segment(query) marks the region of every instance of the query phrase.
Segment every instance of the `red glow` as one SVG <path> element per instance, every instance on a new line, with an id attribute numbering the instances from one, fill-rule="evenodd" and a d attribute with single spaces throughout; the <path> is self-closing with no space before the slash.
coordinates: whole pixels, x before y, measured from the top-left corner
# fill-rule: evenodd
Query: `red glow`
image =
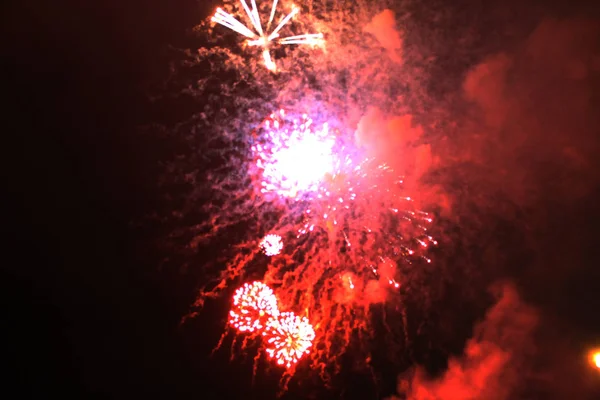
<path id="1" fill-rule="evenodd" d="M 315 335 L 313 327 L 305 317 L 298 317 L 292 312 L 279 313 L 277 300 L 271 288 L 260 282 L 254 282 L 245 284 L 235 292 L 233 303 L 233 308 L 230 312 L 230 324 L 242 332 L 257 332 L 261 330 L 267 344 L 266 351 L 270 358 L 274 359 L 278 365 L 284 365 L 289 368 L 300 360 L 304 354 L 308 354 Z"/>
<path id="2" fill-rule="evenodd" d="M 600 370 L 600 349 L 595 349 L 590 352 L 589 360 L 591 365 L 599 370 Z"/>

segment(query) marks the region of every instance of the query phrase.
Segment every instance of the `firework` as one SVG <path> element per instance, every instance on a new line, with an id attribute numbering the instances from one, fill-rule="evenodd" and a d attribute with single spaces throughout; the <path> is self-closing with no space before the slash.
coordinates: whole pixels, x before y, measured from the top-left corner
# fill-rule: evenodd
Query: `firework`
<path id="1" fill-rule="evenodd" d="M 277 300 L 271 288 L 260 282 L 255 282 L 251 283 L 247 283 L 237 290 L 233 299 L 233 307 L 229 314 L 229 324 L 242 332 L 253 332 L 263 329 L 269 318 L 279 315 Z"/>
<path id="2" fill-rule="evenodd" d="M 264 237 L 260 244 L 260 245 L 264 252 L 268 256 L 272 256 L 276 255 L 280 253 L 283 247 L 282 239 L 279 235 L 273 234 L 269 234 Z"/>
<path id="3" fill-rule="evenodd" d="M 186 251 L 209 247 L 216 252 L 214 268 L 208 268 L 195 307 L 202 307 L 206 300 L 214 298 L 247 275 L 275 285 L 270 314 L 292 310 L 309 318 L 313 327 L 310 354 L 300 353 L 325 375 L 352 341 L 359 353 L 370 351 L 369 344 L 380 327 L 399 331 L 387 336 L 395 347 L 409 346 L 405 304 L 427 304 L 420 298 L 432 296 L 415 286 L 435 275 L 428 250 L 435 244 L 432 215 L 421 209 L 411 178 L 402 176 L 417 169 L 404 134 L 409 125 L 366 119 L 364 124 L 359 123 L 360 113 L 374 106 L 382 109 L 381 117 L 412 111 L 412 97 L 404 93 L 406 86 L 414 87 L 419 78 L 391 63 L 378 45 L 379 35 L 365 36 L 364 26 L 382 4 L 374 2 L 306 2 L 310 15 L 302 15 L 290 2 L 243 0 L 225 0 L 210 22 L 216 32 L 224 26 L 233 31 L 220 30 L 243 46 L 251 63 L 224 44 L 200 48 L 192 65 L 211 70 L 184 89 L 211 100 L 200 114 L 207 129 L 195 129 L 200 120 L 193 119 L 182 131 L 206 145 L 206 151 L 191 151 L 189 158 L 176 159 L 168 173 L 181 181 L 180 171 L 204 173 L 206 178 L 194 180 L 178 213 L 177 234 L 169 237 L 191 245 L 174 247 Z M 262 336 L 272 360 L 285 366 L 295 364 L 283 339 L 291 326 L 278 316 L 269 320 L 259 306 L 240 306 L 239 299 L 230 312 L 230 326 Z M 324 31 L 329 50 L 304 58 L 304 46 L 324 41 L 321 33 L 297 35 L 298 33 Z M 270 73 L 257 64 L 275 71 L 279 54 L 299 52 L 293 62 L 286 62 L 284 76 Z M 259 125 L 254 125 L 258 114 L 276 102 L 291 108 L 286 112 L 278 109 Z M 374 155 L 394 156 L 392 168 L 384 159 L 370 158 Z M 379 131 L 361 135 L 352 128 L 357 126 L 366 132 L 370 126 Z M 395 154 L 382 148 L 386 144 L 403 150 Z M 330 26 L 309 24 L 313 16 Z M 252 78 L 257 67 L 265 73 Z M 194 150 L 202 144 L 191 140 Z M 404 171 L 401 157 L 408 157 Z M 187 213 L 195 213 L 186 219 L 179 218 Z M 283 46 L 301 44 L 298 49 Z M 295 337 L 289 333 L 294 350 Z"/>
<path id="4" fill-rule="evenodd" d="M 323 39 L 323 35 L 319 33 L 297 35 L 280 38 L 280 31 L 295 15 L 299 13 L 299 7 L 293 6 L 289 14 L 281 17 L 280 21 L 275 28 L 270 30 L 275 17 L 278 1 L 274 0 L 271 4 L 269 18 L 263 30 L 263 22 L 255 0 L 251 0 L 251 9 L 245 0 L 239 0 L 246 13 L 254 30 L 243 24 L 231 14 L 227 13 L 222 8 L 217 8 L 216 12 L 211 20 L 233 30 L 238 33 L 248 38 L 247 43 L 250 46 L 258 46 L 263 48 L 262 55 L 265 66 L 270 70 L 276 70 L 276 66 L 271 57 L 269 48 L 274 42 L 282 45 L 301 44 L 319 44 Z"/>
<path id="5" fill-rule="evenodd" d="M 280 110 L 268 117 L 250 137 L 252 158 L 248 161 L 253 184 L 246 187 L 243 198 L 239 192 L 230 196 L 236 201 L 219 208 L 220 213 L 235 209 L 238 214 L 226 215 L 219 221 L 229 221 L 232 226 L 245 216 L 252 216 L 247 220 L 258 225 L 251 232 L 268 230 L 278 235 L 267 235 L 256 247 L 257 239 L 251 236 L 237 246 L 238 250 L 222 270 L 220 288 L 226 287 L 232 279 L 256 268 L 257 253 L 278 254 L 276 259 L 264 261 L 264 281 L 278 283 L 277 300 L 293 309 L 305 311 L 318 330 L 311 329 L 307 320 L 288 313 L 278 314 L 275 310 L 271 319 L 257 313 L 260 307 L 253 306 L 244 314 L 234 305 L 231 324 L 263 335 L 268 355 L 279 364 L 290 367 L 307 352 L 313 341 L 318 344 L 309 354 L 320 368 L 335 362 L 354 336 L 367 342 L 372 332 L 373 306 L 401 300 L 401 287 L 410 288 L 415 271 L 429 265 L 428 249 L 437 243 L 430 231 L 434 217 L 420 209 L 405 189 L 403 174 L 382 161 L 365 155 L 344 132 L 332 132 L 326 123 L 319 129 L 308 114 L 297 118 Z M 281 237 L 287 237 L 286 253 L 281 252 Z M 273 311 L 277 303 L 269 290 Z"/>
<path id="6" fill-rule="evenodd" d="M 335 138 L 330 132 L 327 123 L 317 130 L 313 126 L 313 120 L 305 114 L 300 118 L 287 117 L 284 109 L 271 115 L 262 125 L 264 132 L 260 141 L 252 146 L 252 150 L 255 155 L 255 166 L 260 172 L 260 192 L 265 193 L 275 193 L 281 197 L 296 198 L 318 191 L 325 177 L 334 173 L 336 163 L 333 151 L 335 143 Z"/>
<path id="7" fill-rule="evenodd" d="M 300 185 L 301 179 L 287 180 L 279 167 L 279 155 L 290 146 L 290 130 L 282 129 L 276 116 L 271 116 L 265 123 L 267 127 L 261 147 L 253 149 L 260 155 L 256 165 L 263 168 L 259 187 L 263 193 L 274 193 L 281 197 L 295 199 L 293 203 L 284 203 L 280 225 L 274 227 L 283 234 L 296 236 L 297 243 L 285 257 L 295 264 L 292 271 L 278 265 L 269 265 L 267 273 L 271 279 L 282 279 L 289 283 L 278 288 L 278 296 L 287 304 L 291 304 L 300 309 L 308 309 L 321 328 L 316 339 L 326 349 L 315 357 L 329 357 L 331 343 L 349 343 L 351 331 L 369 333 L 369 305 L 384 303 L 391 299 L 405 281 L 401 271 L 420 261 L 429 264 L 428 248 L 438 243 L 429 232 L 433 219 L 430 214 L 417 208 L 415 202 L 404 190 L 404 176 L 384 162 L 364 156 L 351 142 L 344 142 L 330 133 L 319 135 L 321 144 L 326 143 L 327 166 Z M 287 170 L 304 173 L 307 155 L 298 158 L 297 168 Z M 318 146 L 312 144 L 312 152 L 318 154 Z M 295 140 L 293 146 L 302 147 Z"/>
<path id="8" fill-rule="evenodd" d="M 284 365 L 288 368 L 297 363 L 304 355 L 309 353 L 309 350 L 315 337 L 315 333 L 313 327 L 305 317 L 300 317 L 291 312 L 284 312 L 277 317 L 270 319 L 263 334 L 266 340 L 267 349 L 266 350 L 270 358 L 274 359 L 278 365 Z"/>
<path id="9" fill-rule="evenodd" d="M 376 160 L 367 158 L 357 163 L 348 155 L 338 155 L 344 162 L 340 162 L 332 179 L 322 185 L 315 200 L 305 209 L 303 223 L 297 232 L 299 236 L 312 232 L 316 229 L 332 234 L 340 235 L 346 250 L 364 253 L 365 250 L 389 248 L 390 252 L 387 256 L 402 257 L 422 257 L 427 263 L 432 261 L 424 255 L 429 245 L 437 245 L 437 241 L 428 233 L 428 227 L 433 221 L 429 213 L 414 208 L 412 198 L 403 194 L 403 177 L 397 176 L 394 170 L 384 163 L 379 164 Z M 390 272 L 379 273 L 376 265 L 382 263 L 388 272 L 391 261 L 380 251 L 367 253 L 378 255 L 368 261 L 368 267 L 377 277 L 384 276 L 393 286 L 398 287 Z"/>

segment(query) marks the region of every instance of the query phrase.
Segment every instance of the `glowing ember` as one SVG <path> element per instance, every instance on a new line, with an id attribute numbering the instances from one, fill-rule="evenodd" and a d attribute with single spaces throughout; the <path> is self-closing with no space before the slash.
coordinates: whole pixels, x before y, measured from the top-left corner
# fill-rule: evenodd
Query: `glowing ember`
<path id="1" fill-rule="evenodd" d="M 233 299 L 233 307 L 229 314 L 229 324 L 242 332 L 254 332 L 264 328 L 266 323 L 270 317 L 275 317 L 279 315 L 277 300 L 271 288 L 260 282 L 255 282 L 251 283 L 247 283 L 237 290 Z"/>
<path id="2" fill-rule="evenodd" d="M 278 365 L 284 365 L 288 368 L 297 363 L 302 356 L 309 353 L 309 349 L 312 345 L 315 335 L 314 329 L 307 319 L 303 317 L 301 318 L 290 312 L 286 312 L 268 321 L 266 329 L 263 333 L 265 337 L 268 346 L 266 350 L 270 358 L 275 359 Z"/>
<path id="3" fill-rule="evenodd" d="M 284 109 L 274 114 L 264 122 L 265 134 L 262 138 L 263 143 L 256 143 L 252 148 L 256 156 L 256 166 L 262 173 L 261 192 L 265 193 L 274 192 L 282 196 L 293 198 L 311 192 L 316 192 L 325 176 L 333 173 L 335 165 L 333 150 L 335 139 L 329 132 L 327 123 L 319 130 L 312 130 L 312 120 L 305 113 L 300 121 L 296 120 L 286 121 Z"/>
<path id="4" fill-rule="evenodd" d="M 596 368 L 600 369 L 600 351 L 597 351 L 593 354 L 592 359 L 594 364 Z"/>
<path id="5" fill-rule="evenodd" d="M 250 46 L 259 46 L 264 48 L 262 54 L 265 65 L 269 70 L 276 71 L 276 65 L 272 60 L 269 50 L 269 46 L 274 42 L 282 45 L 297 44 L 318 44 L 322 41 L 323 37 L 322 33 L 312 34 L 305 34 L 292 36 L 281 38 L 279 32 L 295 15 L 299 13 L 299 8 L 293 6 L 291 12 L 284 17 L 282 16 L 279 23 L 274 29 L 270 29 L 275 16 L 278 1 L 274 0 L 271 4 L 269 18 L 264 30 L 260 14 L 255 0 L 251 0 L 251 9 L 248 5 L 245 0 L 240 1 L 255 31 L 243 24 L 233 16 L 218 7 L 211 20 L 231 29 L 240 34 L 248 38 L 247 44 Z"/>
<path id="6" fill-rule="evenodd" d="M 268 256 L 272 256 L 276 255 L 280 253 L 283 247 L 282 238 L 278 235 L 274 234 L 270 234 L 265 236 L 261 242 L 260 245 L 264 252 Z"/>

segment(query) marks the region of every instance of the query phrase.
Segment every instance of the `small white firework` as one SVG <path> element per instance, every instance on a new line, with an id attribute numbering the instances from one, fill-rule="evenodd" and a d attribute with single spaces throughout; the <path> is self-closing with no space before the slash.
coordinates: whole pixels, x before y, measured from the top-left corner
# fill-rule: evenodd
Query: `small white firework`
<path id="1" fill-rule="evenodd" d="M 260 245 L 262 249 L 267 256 L 273 256 L 279 254 L 283 248 L 283 244 L 282 239 L 279 235 L 273 234 L 268 234 L 261 241 Z"/>
<path id="2" fill-rule="evenodd" d="M 251 9 L 245 0 L 240 0 L 241 3 L 252 24 L 254 31 L 242 23 L 232 15 L 226 12 L 222 8 L 217 8 L 215 15 L 210 19 L 213 21 L 227 27 L 248 38 L 247 44 L 250 46 L 259 46 L 263 47 L 262 55 L 265 66 L 272 71 L 276 71 L 276 66 L 270 55 L 269 46 L 274 42 L 282 45 L 299 44 L 311 44 L 313 45 L 321 43 L 323 39 L 323 33 L 304 34 L 280 38 L 279 32 L 295 15 L 299 13 L 299 8 L 295 6 L 292 7 L 292 11 L 280 20 L 279 24 L 271 31 L 271 25 L 274 19 L 277 6 L 278 0 L 273 0 L 270 13 L 269 18 L 264 30 L 255 0 L 251 0 Z"/>

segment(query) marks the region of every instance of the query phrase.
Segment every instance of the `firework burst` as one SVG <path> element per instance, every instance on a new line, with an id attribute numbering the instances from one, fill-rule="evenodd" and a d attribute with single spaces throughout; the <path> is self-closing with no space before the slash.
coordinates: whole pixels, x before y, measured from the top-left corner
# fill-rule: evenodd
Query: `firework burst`
<path id="1" fill-rule="evenodd" d="M 415 77 L 407 73 L 391 73 L 400 67 L 384 56 L 376 38 L 363 30 L 382 5 L 364 0 L 353 2 L 305 2 L 309 15 L 291 24 L 299 9 L 280 11 L 282 2 L 226 1 L 211 20 L 244 36 L 240 39 L 263 55 L 265 66 L 276 69 L 271 56 L 275 46 L 297 43 L 311 44 L 322 39 L 322 35 L 281 38 L 277 35 L 311 32 L 303 26 L 315 26 L 327 36 L 327 51 L 307 52 L 286 47 L 278 50 L 295 56 L 278 75 L 268 73 L 224 45 L 198 48 L 199 59 L 192 65 L 210 66 L 210 74 L 196 75 L 185 88 L 207 101 L 200 116 L 179 130 L 190 135 L 192 147 L 202 143 L 202 151 L 192 151 L 187 159 L 174 161 L 171 174 L 179 179 L 191 169 L 206 178 L 194 180 L 177 215 L 179 225 L 186 214 L 191 224 L 178 227 L 170 237 L 186 253 L 200 254 L 205 247 L 216 256 L 205 270 L 196 308 L 227 291 L 230 286 L 250 276 L 270 286 L 279 309 L 306 316 L 315 327 L 309 355 L 311 365 L 326 373 L 352 345 L 352 350 L 370 351 L 368 339 L 390 318 L 396 320 L 392 327 L 405 330 L 388 336 L 396 347 L 409 344 L 404 308 L 421 278 L 432 270 L 429 248 L 436 244 L 432 230 L 433 215 L 422 210 L 413 190 L 410 161 L 403 164 L 401 157 L 414 154 L 397 152 L 392 166 L 386 163 L 397 146 L 383 153 L 366 146 L 386 143 L 386 138 L 373 131 L 378 143 L 371 143 L 369 134 L 363 141 L 354 129 L 366 110 L 374 106 L 385 113 L 387 129 L 387 116 L 404 115 L 411 110 L 404 87 L 416 88 Z M 245 306 L 237 299 L 229 317 L 230 327 L 260 335 L 275 363 L 294 364 L 281 340 L 287 326 L 278 316 L 270 320 L 250 299 Z M 286 111 L 276 110 L 277 104 L 291 108 Z"/>
<path id="2" fill-rule="evenodd" d="M 270 358 L 274 359 L 278 365 L 285 365 L 286 368 L 290 368 L 295 364 L 306 354 L 310 352 L 310 348 L 315 337 L 315 333 L 313 327 L 305 317 L 300 317 L 291 312 L 284 312 L 277 317 L 270 319 L 263 334 L 267 346 L 266 351 Z"/>
<path id="3" fill-rule="evenodd" d="M 286 15 L 282 15 L 278 23 L 274 29 L 270 29 L 275 19 L 278 1 L 274 0 L 271 4 L 269 15 L 266 25 L 262 25 L 265 17 L 261 18 L 261 14 L 255 0 L 251 0 L 251 6 L 244 0 L 239 0 L 254 30 L 245 25 L 237 19 L 232 14 L 225 12 L 222 8 L 217 8 L 216 12 L 211 20 L 233 30 L 238 33 L 248 38 L 247 43 L 250 46 L 258 46 L 262 48 L 262 55 L 265 66 L 270 70 L 275 71 L 276 67 L 269 50 L 270 46 L 274 43 L 282 45 L 301 44 L 319 44 L 323 39 L 323 35 L 319 33 L 295 35 L 281 38 L 279 31 L 300 11 L 298 7 L 293 6 L 290 12 Z"/>
<path id="4" fill-rule="evenodd" d="M 260 282 L 254 282 L 252 283 L 247 283 L 237 290 L 233 299 L 233 307 L 229 314 L 229 324 L 241 332 L 254 332 L 263 329 L 269 319 L 279 315 L 277 300 L 271 288 Z"/>
<path id="5" fill-rule="evenodd" d="M 260 244 L 262 249 L 267 256 L 272 256 L 276 255 L 280 253 L 283 247 L 283 243 L 281 237 L 275 234 L 269 234 L 264 237 Z"/>
<path id="6" fill-rule="evenodd" d="M 309 340 L 286 348 L 285 340 L 296 343 L 292 336 L 284 338 L 295 324 L 304 326 L 291 313 L 258 322 L 255 310 L 252 318 L 242 320 L 242 325 L 264 334 L 269 355 L 278 363 L 293 365 L 305 353 L 303 345 L 313 341 L 317 344 L 309 354 L 321 367 L 333 363 L 355 334 L 364 339 L 372 334 L 372 308 L 401 297 L 401 289 L 414 269 L 430 263 L 428 248 L 438 243 L 429 232 L 433 219 L 430 214 L 419 209 L 404 188 L 404 176 L 384 162 L 367 156 L 342 132 L 332 133 L 329 128 L 314 129 L 312 119 L 306 115 L 299 118 L 281 111 L 270 116 L 251 137 L 249 166 L 254 184 L 246 189 L 255 195 L 249 195 L 243 214 L 254 215 L 261 229 L 275 232 L 287 241 L 286 251 L 278 250 L 278 257 L 271 259 L 263 267 L 263 282 L 274 289 L 280 310 L 305 310 L 318 330 L 306 330 Z M 218 287 L 225 288 L 234 278 L 256 269 L 256 256 L 260 251 L 274 253 L 269 239 L 256 249 L 256 237 L 248 237 L 223 271 Z M 222 209 L 239 209 L 240 204 Z M 240 221 L 232 217 L 232 223 Z"/>
<path id="7" fill-rule="evenodd" d="M 255 169 L 259 177 L 260 192 L 264 194 L 273 194 L 286 198 L 300 198 L 318 192 L 324 178 L 335 173 L 336 162 L 333 152 L 335 140 L 326 123 L 320 128 L 312 127 L 313 120 L 305 114 L 300 117 L 287 117 L 284 110 L 279 110 L 262 123 L 263 133 L 252 147 L 255 160 Z"/>
<path id="8" fill-rule="evenodd" d="M 300 318 L 292 312 L 279 312 L 277 300 L 272 290 L 266 285 L 260 282 L 254 282 L 245 284 L 235 292 L 233 303 L 233 307 L 230 313 L 230 325 L 236 328 L 239 332 L 261 333 L 265 341 L 265 349 L 269 357 L 275 360 L 278 365 L 284 365 L 288 368 L 297 363 L 303 356 L 308 353 L 315 335 L 313 327 L 305 317 Z"/>

